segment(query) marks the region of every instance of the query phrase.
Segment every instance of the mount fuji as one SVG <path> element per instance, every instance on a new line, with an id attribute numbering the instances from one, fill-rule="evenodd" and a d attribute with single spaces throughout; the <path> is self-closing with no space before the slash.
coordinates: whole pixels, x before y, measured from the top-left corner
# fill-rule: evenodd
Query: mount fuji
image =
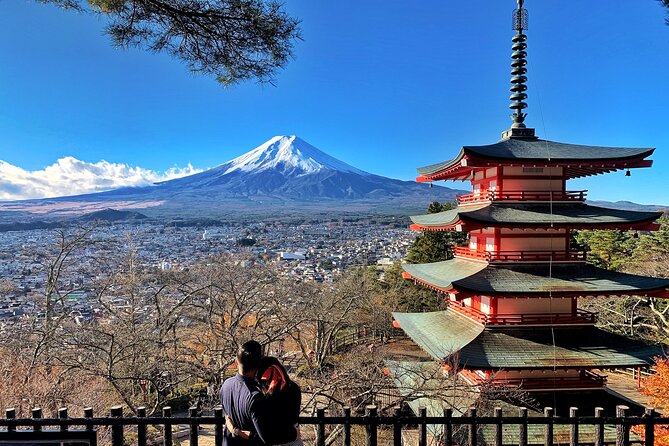
<path id="1" fill-rule="evenodd" d="M 143 187 L 125 188 L 92 194 L 0 204 L 0 211 L 17 211 L 23 213 L 73 214 L 90 212 L 106 208 L 125 209 L 142 209 L 142 213 L 151 216 L 203 216 L 218 217 L 233 214 L 291 215 L 297 213 L 363 213 L 395 215 L 424 211 L 431 201 L 451 201 L 462 192 L 443 187 L 436 187 L 429 189 L 427 185 L 387 178 L 360 170 L 325 153 L 296 136 L 276 136 L 254 149 L 217 167 L 192 175 Z"/>

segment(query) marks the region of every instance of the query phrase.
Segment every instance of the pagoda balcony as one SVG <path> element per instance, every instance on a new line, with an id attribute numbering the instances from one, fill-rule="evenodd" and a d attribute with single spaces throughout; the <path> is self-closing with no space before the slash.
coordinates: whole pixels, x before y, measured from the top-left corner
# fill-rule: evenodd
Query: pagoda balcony
<path id="1" fill-rule="evenodd" d="M 488 191 L 484 193 L 473 193 L 462 195 L 457 197 L 457 203 L 462 205 L 498 201 L 544 202 L 584 202 L 585 200 L 587 191 L 581 190 L 579 191 Z"/>
<path id="2" fill-rule="evenodd" d="M 590 371 L 581 371 L 580 376 L 566 377 L 558 377 L 547 375 L 543 377 L 503 378 L 497 378 L 493 375 L 491 378 L 485 379 L 473 371 L 464 369 L 458 373 L 468 382 L 475 385 L 484 383 L 497 387 L 505 387 L 520 388 L 526 391 L 579 389 L 596 388 L 600 388 L 605 386 L 607 380 L 607 376 Z"/>
<path id="3" fill-rule="evenodd" d="M 484 313 L 474 308 L 463 306 L 449 302 L 449 309 L 475 321 L 483 325 L 595 325 L 597 313 L 587 311 L 578 309 L 576 314 L 568 313 L 552 313 L 518 314 L 504 313 L 490 314 Z"/>
<path id="4" fill-rule="evenodd" d="M 534 250 L 526 251 L 480 251 L 474 250 L 466 246 L 453 246 L 454 257 L 468 259 L 491 263 L 520 262 L 583 262 L 587 259 L 584 251 L 538 251 Z"/>

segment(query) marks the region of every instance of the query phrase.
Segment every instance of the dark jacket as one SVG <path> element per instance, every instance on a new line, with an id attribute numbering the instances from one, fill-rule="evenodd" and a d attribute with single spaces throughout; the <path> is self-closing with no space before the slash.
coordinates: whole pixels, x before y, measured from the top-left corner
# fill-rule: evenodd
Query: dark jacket
<path id="1" fill-rule="evenodd" d="M 264 396 L 259 390 L 254 379 L 237 374 L 226 380 L 220 390 L 220 398 L 224 414 L 230 417 L 234 426 L 246 431 L 250 431 L 256 434 L 248 441 L 232 437 L 232 433 L 225 428 L 223 444 L 229 446 L 250 446 L 268 444 L 271 429 L 270 418 Z"/>
<path id="2" fill-rule="evenodd" d="M 220 390 L 220 398 L 224 414 L 231 417 L 233 425 L 243 430 L 250 431 L 254 434 L 249 440 L 245 440 L 232 437 L 232 433 L 225 429 L 223 441 L 224 446 L 255 446 L 285 443 L 296 439 L 296 431 L 291 424 L 287 425 L 277 422 L 275 410 L 259 389 L 254 379 L 237 374 L 226 380 Z"/>
<path id="3" fill-rule="evenodd" d="M 284 431 L 285 436 L 285 426 L 293 426 L 298 423 L 298 418 L 300 413 L 301 403 L 301 389 L 295 382 L 290 381 L 283 390 L 276 391 L 275 393 L 267 397 L 270 412 L 272 413 L 274 422 L 278 431 Z M 287 438 L 283 443 L 295 440 L 295 435 L 291 438 Z"/>

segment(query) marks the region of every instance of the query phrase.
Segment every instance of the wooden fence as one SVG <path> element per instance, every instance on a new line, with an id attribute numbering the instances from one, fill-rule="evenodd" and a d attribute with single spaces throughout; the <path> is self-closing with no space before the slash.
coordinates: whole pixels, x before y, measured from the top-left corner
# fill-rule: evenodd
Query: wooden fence
<path id="1" fill-rule="evenodd" d="M 334 427 L 340 427 L 341 441 L 346 446 L 351 446 L 351 427 L 363 426 L 366 446 L 377 446 L 380 428 L 393 436 L 385 443 L 399 446 L 403 444 L 403 432 L 410 431 L 417 433 L 417 446 L 427 446 L 429 436 L 428 427 L 440 426 L 437 443 L 446 446 L 464 445 L 475 446 L 482 444 L 480 427 L 487 426 L 490 434 L 484 443 L 499 446 L 508 444 L 503 436 L 503 428 L 514 427 L 516 435 L 513 445 L 526 446 L 533 444 L 553 445 L 566 443 L 556 439 L 554 433 L 558 427 L 568 426 L 568 445 L 573 446 L 584 444 L 626 446 L 632 444 L 654 445 L 654 426 L 659 425 L 669 425 L 669 419 L 658 417 L 652 409 L 646 409 L 644 416 L 638 417 L 627 416 L 627 407 L 618 405 L 615 418 L 603 416 L 603 409 L 597 408 L 593 416 L 579 416 L 576 408 L 572 408 L 568 417 L 556 417 L 551 408 L 546 408 L 543 417 L 528 417 L 528 409 L 520 408 L 518 416 L 504 416 L 500 408 L 494 409 L 494 416 L 477 416 L 476 409 L 470 408 L 466 416 L 456 417 L 450 409 L 445 409 L 441 417 L 427 417 L 425 408 L 420 408 L 420 416 L 403 416 L 398 408 L 393 416 L 378 416 L 376 406 L 367 406 L 364 416 L 351 416 L 351 409 L 345 408 L 342 416 L 327 416 L 323 409 L 318 410 L 316 417 L 300 417 L 300 424 L 314 426 L 316 433 L 314 446 L 326 446 L 326 433 Z M 5 418 L 0 418 L 0 443 L 16 443 L 87 444 L 95 446 L 97 429 L 103 427 L 111 428 L 111 446 L 121 446 L 129 444 L 128 434 L 132 431 L 132 438 L 138 446 L 157 444 L 174 446 L 173 428 L 180 425 L 185 426 L 191 446 L 199 446 L 200 426 L 213 426 L 215 446 L 222 446 L 225 426 L 223 411 L 219 406 L 212 415 L 204 416 L 194 407 L 190 409 L 188 416 L 173 416 L 170 407 L 164 407 L 161 416 L 147 417 L 145 409 L 140 408 L 137 416 L 124 416 L 122 406 L 113 407 L 108 416 L 94 417 L 92 409 L 85 409 L 82 418 L 69 418 L 67 408 L 60 409 L 54 418 L 44 418 L 41 409 L 33 409 L 31 418 L 16 418 L 15 409 L 6 409 Z M 579 431 L 588 425 L 595 436 L 586 443 L 579 441 Z M 536 430 L 535 425 L 543 429 L 543 439 L 538 443 L 528 438 L 529 429 Z M 147 435 L 147 426 L 156 426 L 163 432 L 163 437 L 150 439 Z M 631 441 L 629 432 L 633 426 L 640 426 L 641 434 Z M 605 429 L 615 429 L 615 440 L 605 440 Z M 456 429 L 464 434 L 455 434 Z"/>

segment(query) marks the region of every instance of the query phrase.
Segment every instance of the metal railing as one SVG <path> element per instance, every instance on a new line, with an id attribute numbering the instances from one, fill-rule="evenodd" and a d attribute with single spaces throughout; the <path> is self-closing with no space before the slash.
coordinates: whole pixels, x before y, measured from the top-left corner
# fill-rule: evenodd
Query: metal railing
<path id="1" fill-rule="evenodd" d="M 509 443 L 503 440 L 503 430 L 514 429 L 518 446 L 529 446 L 528 432 L 543 428 L 543 441 L 530 443 L 549 445 L 557 444 L 556 435 L 568 428 L 568 445 L 575 446 L 581 444 L 578 436 L 588 428 L 588 444 L 626 446 L 633 444 L 654 445 L 655 426 L 669 426 L 669 418 L 659 418 L 653 409 L 646 409 L 643 416 L 628 416 L 628 406 L 617 406 L 615 417 L 605 416 L 603 408 L 596 408 L 593 416 L 581 416 L 577 408 L 571 407 L 568 416 L 556 416 L 552 408 L 545 408 L 543 416 L 529 417 L 527 408 L 520 408 L 517 416 L 503 416 L 501 408 L 494 408 L 494 416 L 478 416 L 475 408 L 470 408 L 464 416 L 454 416 L 453 409 L 444 409 L 442 416 L 427 416 L 426 408 L 420 408 L 418 416 L 404 416 L 398 407 L 392 416 L 379 416 L 376 406 L 366 406 L 365 416 L 352 416 L 350 408 L 344 408 L 342 416 L 326 416 L 325 409 L 318 409 L 316 417 L 299 417 L 300 425 L 315 427 L 315 438 L 310 442 L 307 438 L 304 443 L 319 446 L 326 446 L 326 434 L 332 435 L 335 427 L 345 446 L 351 446 L 352 426 L 364 426 L 365 446 L 378 446 L 379 429 L 393 438 L 384 443 L 399 446 L 403 444 L 402 434 L 408 430 L 417 433 L 417 446 L 428 446 L 428 437 L 445 446 L 464 445 L 478 445 L 485 435 L 485 443 L 498 446 Z M 54 418 L 43 418 L 41 409 L 33 409 L 31 418 L 18 419 L 14 409 L 7 409 L 5 418 L 0 418 L 0 440 L 13 443 L 32 442 L 31 435 L 38 434 L 43 441 L 59 442 L 63 438 L 78 438 L 77 442 L 95 445 L 97 428 L 110 427 L 112 446 L 125 446 L 131 432 L 138 446 L 161 444 L 171 446 L 175 443 L 173 427 L 185 424 L 190 446 L 199 446 L 200 426 L 214 426 L 214 446 L 222 446 L 225 427 L 224 411 L 219 407 L 214 410 L 213 416 L 202 416 L 196 408 L 191 408 L 188 416 L 173 417 L 170 407 L 163 408 L 162 416 L 147 417 L 144 409 L 139 407 L 137 416 L 125 417 L 121 406 L 112 408 L 109 416 L 94 418 L 92 409 L 85 409 L 83 418 L 70 418 L 63 407 Z M 163 433 L 162 437 L 148 438 L 147 426 L 158 426 Z M 610 436 L 613 429 L 615 439 Z"/>
<path id="2" fill-rule="evenodd" d="M 517 190 L 515 191 L 494 191 L 476 192 L 459 196 L 456 198 L 458 204 L 462 204 L 477 203 L 489 201 L 524 201 L 547 202 L 553 201 L 558 202 L 584 202 L 587 190 L 573 191 L 525 191 Z"/>
<path id="3" fill-rule="evenodd" d="M 476 372 L 468 370 L 460 370 L 459 375 L 472 384 L 475 385 L 484 383 L 490 386 L 497 387 L 522 388 L 523 391 L 536 390 L 554 390 L 577 389 L 596 389 L 601 388 L 606 384 L 607 376 L 588 371 L 582 371 L 579 376 L 571 376 L 553 377 L 549 379 L 543 378 L 519 377 L 499 377 L 495 375 L 489 378 L 485 379 L 478 375 Z"/>

